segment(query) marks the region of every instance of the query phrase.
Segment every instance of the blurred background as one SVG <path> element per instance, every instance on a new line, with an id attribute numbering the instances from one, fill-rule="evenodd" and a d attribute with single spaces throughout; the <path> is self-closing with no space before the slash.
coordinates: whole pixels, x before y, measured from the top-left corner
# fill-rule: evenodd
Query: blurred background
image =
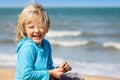
<path id="1" fill-rule="evenodd" d="M 103 76 L 107 76 L 116 77 L 120 78 L 120 1 L 118 0 L 58 0 L 60 1 L 54 0 L 38 0 L 36 1 L 43 5 L 46 10 L 47 11 L 51 21 L 51 27 L 49 32 L 46 37 L 51 43 L 52 45 L 53 53 L 54 65 L 58 65 L 63 61 L 65 60 L 69 62 L 73 68 L 72 72 L 77 72 L 81 74 L 98 75 Z M 21 12 L 23 8 L 29 4 L 29 0 L 3 0 L 1 1 L 0 2 L 0 67 L 13 68 L 17 67 L 16 66 L 16 49 L 17 45 L 15 42 L 15 29 L 17 25 L 17 21 L 19 13 Z"/>

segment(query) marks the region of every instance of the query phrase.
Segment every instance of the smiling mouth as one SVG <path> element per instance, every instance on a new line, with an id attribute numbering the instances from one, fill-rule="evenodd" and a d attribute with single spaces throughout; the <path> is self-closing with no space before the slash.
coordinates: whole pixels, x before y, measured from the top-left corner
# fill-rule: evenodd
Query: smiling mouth
<path id="1" fill-rule="evenodd" d="M 33 35 L 33 37 L 37 38 L 41 38 L 43 36 L 41 35 Z"/>

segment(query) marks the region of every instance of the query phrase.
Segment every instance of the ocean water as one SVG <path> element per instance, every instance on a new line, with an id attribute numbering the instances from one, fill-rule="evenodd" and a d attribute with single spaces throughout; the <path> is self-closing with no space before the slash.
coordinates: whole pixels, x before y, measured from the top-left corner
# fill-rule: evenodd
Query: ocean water
<path id="1" fill-rule="evenodd" d="M 47 11 L 50 17 L 51 23 L 51 27 L 49 32 L 48 32 L 46 37 L 51 43 L 53 51 L 52 51 L 54 63 L 54 65 L 58 65 L 63 61 L 68 61 L 72 67 L 73 68 L 72 72 L 77 72 L 81 74 L 97 75 L 101 76 L 105 76 L 116 77 L 120 78 L 120 8 L 46 8 Z M 16 54 L 16 50 L 17 44 L 14 42 L 15 38 L 15 30 L 17 23 L 18 14 L 21 12 L 22 8 L 0 8 L 0 67 L 11 67 L 15 68 L 16 64 L 16 58 L 17 60 Z"/>

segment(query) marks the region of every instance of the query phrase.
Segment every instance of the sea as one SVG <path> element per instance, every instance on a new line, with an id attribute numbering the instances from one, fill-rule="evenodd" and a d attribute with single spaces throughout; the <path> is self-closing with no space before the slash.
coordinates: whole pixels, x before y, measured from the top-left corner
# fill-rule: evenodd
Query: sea
<path id="1" fill-rule="evenodd" d="M 56 66 L 60 65 L 63 61 L 67 61 L 72 67 L 72 71 L 70 72 L 76 72 L 82 75 L 91 75 L 104 76 L 111 77 L 120 78 L 120 8 L 111 7 L 107 8 L 101 7 L 103 8 L 97 7 L 89 8 L 85 7 L 77 8 L 60 8 L 56 7 L 58 8 L 45 8 L 48 13 L 49 17 L 50 17 L 51 25 L 50 29 L 45 38 L 49 40 L 51 44 L 52 48 L 52 52 L 54 64 Z M 0 67 L 13 68 L 17 67 L 16 66 L 17 53 L 16 52 L 17 43 L 15 43 L 15 31 L 17 24 L 18 16 L 22 10 L 24 8 L 0 8 Z"/>

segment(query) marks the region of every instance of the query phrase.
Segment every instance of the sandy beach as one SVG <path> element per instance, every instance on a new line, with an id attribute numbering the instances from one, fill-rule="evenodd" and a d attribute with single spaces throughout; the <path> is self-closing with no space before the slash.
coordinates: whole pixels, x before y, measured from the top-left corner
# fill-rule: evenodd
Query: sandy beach
<path id="1" fill-rule="evenodd" d="M 1 68 L 0 69 L 0 80 L 14 80 L 15 70 L 15 69 Z M 87 80 L 120 80 L 119 78 L 115 78 L 105 77 L 98 76 L 88 75 L 84 75 L 84 79 Z"/>

